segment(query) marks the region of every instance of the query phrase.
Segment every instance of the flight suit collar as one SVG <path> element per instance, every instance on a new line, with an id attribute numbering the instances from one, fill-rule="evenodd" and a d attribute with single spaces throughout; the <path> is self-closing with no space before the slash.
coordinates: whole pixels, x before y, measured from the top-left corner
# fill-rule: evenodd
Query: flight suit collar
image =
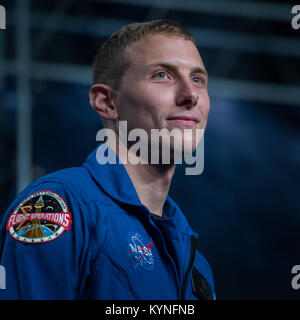
<path id="1" fill-rule="evenodd" d="M 97 150 L 103 144 L 100 144 L 87 158 L 83 165 L 97 182 L 101 189 L 110 197 L 117 201 L 122 203 L 140 207 L 145 207 L 141 202 L 129 175 L 128 174 L 124 166 L 118 158 L 115 164 L 110 163 L 100 164 L 99 161 L 99 154 L 97 157 Z M 165 215 L 165 219 L 171 221 L 176 224 L 181 231 L 192 236 L 198 237 L 198 234 L 193 231 L 187 221 L 181 210 L 169 195 L 168 195 L 163 210 Z"/>

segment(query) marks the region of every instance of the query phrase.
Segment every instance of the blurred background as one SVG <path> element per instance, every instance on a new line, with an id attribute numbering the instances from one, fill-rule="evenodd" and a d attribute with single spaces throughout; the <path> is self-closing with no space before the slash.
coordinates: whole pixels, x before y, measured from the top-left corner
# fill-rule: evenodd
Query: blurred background
<path id="1" fill-rule="evenodd" d="M 210 263 L 214 273 L 217 299 L 300 299 L 300 292 L 291 288 L 292 267 L 300 263 L 300 96 L 300 29 L 293 29 L 291 22 L 295 14 L 291 13 L 294 2 L 285 1 L 147 0 L 1 0 L 0 4 L 6 8 L 6 30 L 0 30 L 0 218 L 19 191 L 36 178 L 59 169 L 80 165 L 96 145 L 96 133 L 102 127 L 99 118 L 89 105 L 88 94 L 91 83 L 91 63 L 100 45 L 110 34 L 126 24 L 164 18 L 177 20 L 197 38 L 199 50 L 209 74 L 209 91 L 211 98 L 211 109 L 205 139 L 205 168 L 201 176 L 185 176 L 183 166 L 177 167 L 171 193 L 185 213 L 190 223 L 199 234 L 198 247 Z"/>

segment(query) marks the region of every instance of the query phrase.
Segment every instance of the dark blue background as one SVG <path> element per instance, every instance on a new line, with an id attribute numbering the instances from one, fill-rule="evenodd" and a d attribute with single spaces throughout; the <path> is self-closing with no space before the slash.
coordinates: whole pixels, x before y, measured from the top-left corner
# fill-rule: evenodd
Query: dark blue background
<path id="1" fill-rule="evenodd" d="M 300 293 L 291 287 L 292 267 L 300 263 L 299 246 L 300 213 L 299 209 L 300 177 L 300 133 L 299 126 L 300 104 L 296 106 L 262 103 L 255 101 L 220 99 L 212 97 L 208 125 L 205 135 L 205 168 L 201 176 L 185 176 L 183 166 L 177 167 L 170 193 L 183 210 L 192 226 L 200 234 L 198 248 L 208 259 L 213 269 L 218 299 L 299 299 Z M 90 108 L 88 97 L 89 86 L 43 80 L 32 80 L 33 104 L 33 158 L 36 177 L 62 168 L 80 165 L 97 144 L 95 135 L 101 127 L 100 117 Z M 16 101 L 14 76 L 7 76 L 2 84 L 0 94 L 0 140 L 0 209 L 1 215 L 15 196 L 15 163 L 16 159 L 15 134 Z M 41 60 L 60 61 L 89 65 L 100 43 L 87 37 L 70 39 L 57 33 L 35 57 Z M 253 81 L 262 79 L 271 82 L 282 83 L 265 61 L 272 57 L 259 55 L 239 61 L 238 68 L 228 77 L 244 77 Z M 99 15 L 130 16 L 133 22 L 135 17 L 144 15 L 142 8 L 125 12 L 124 6 L 109 5 L 107 0 L 99 11 Z M 209 75 L 212 68 L 212 58 L 215 53 L 200 47 Z M 47 10 L 52 6 L 48 1 L 42 2 L 33 1 L 32 10 Z M 177 18 L 184 25 L 187 19 L 185 13 L 170 12 L 170 18 Z M 14 45 L 8 41 L 5 57 L 14 58 Z M 228 19 L 218 17 L 218 24 L 229 25 Z M 68 14 L 82 14 L 78 8 Z M 74 8 L 80 7 L 80 1 L 75 1 Z M 196 18 L 190 20 L 190 26 L 197 22 Z M 299 65 L 295 64 L 295 72 L 299 74 Z M 13 30 L 6 30 L 13 35 Z M 92 13 L 83 11 L 87 15 Z"/>

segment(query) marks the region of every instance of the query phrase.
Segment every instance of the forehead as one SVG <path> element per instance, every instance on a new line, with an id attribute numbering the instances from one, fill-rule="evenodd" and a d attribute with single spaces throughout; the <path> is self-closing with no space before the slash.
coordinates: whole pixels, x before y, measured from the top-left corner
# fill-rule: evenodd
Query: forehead
<path id="1" fill-rule="evenodd" d="M 177 67 L 190 68 L 197 66 L 204 68 L 203 62 L 197 48 L 192 41 L 183 38 L 179 36 L 160 34 L 154 34 L 152 35 L 148 35 L 126 48 L 125 53 L 130 62 L 131 67 L 142 68 L 150 64 L 162 62 L 161 61 L 176 65 Z"/>

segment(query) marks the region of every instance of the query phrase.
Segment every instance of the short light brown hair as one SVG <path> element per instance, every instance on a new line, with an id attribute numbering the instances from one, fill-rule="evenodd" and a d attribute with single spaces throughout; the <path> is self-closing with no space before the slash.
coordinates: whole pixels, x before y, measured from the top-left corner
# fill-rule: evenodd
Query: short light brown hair
<path id="1" fill-rule="evenodd" d="M 130 62 L 124 53 L 125 49 L 133 43 L 138 41 L 145 36 L 151 34 L 164 34 L 178 36 L 191 41 L 196 45 L 196 41 L 194 37 L 176 21 L 168 20 L 153 20 L 155 21 L 128 24 L 110 36 L 103 44 L 100 48 L 93 62 L 93 84 L 102 83 L 107 84 L 117 91 L 121 84 L 122 77 Z"/>

